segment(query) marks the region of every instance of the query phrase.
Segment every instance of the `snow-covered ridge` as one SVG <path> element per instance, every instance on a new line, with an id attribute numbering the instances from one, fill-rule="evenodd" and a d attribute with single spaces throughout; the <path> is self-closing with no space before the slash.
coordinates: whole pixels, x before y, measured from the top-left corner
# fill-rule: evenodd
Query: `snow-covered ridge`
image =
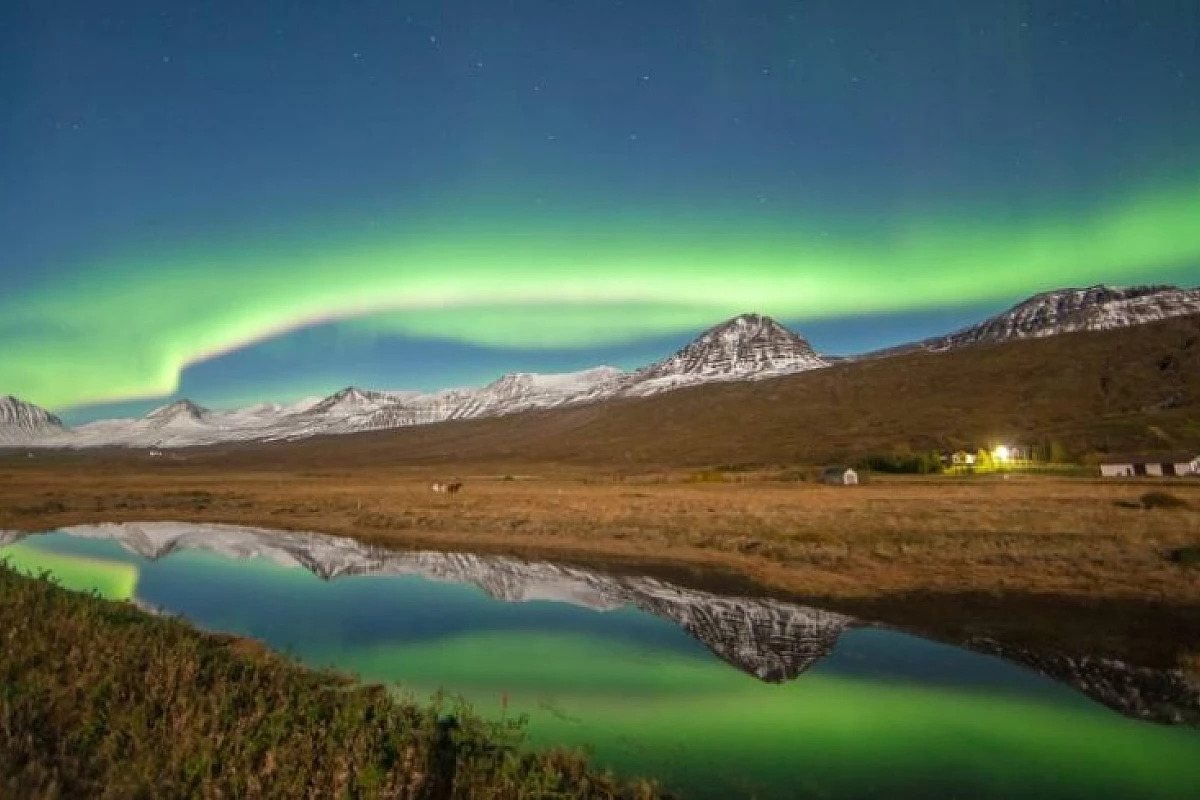
<path id="1" fill-rule="evenodd" d="M 387 429 L 582 404 L 621 397 L 643 397 L 684 387 L 717 382 L 756 380 L 826 367 L 839 360 L 818 355 L 805 339 L 766 316 L 745 313 L 706 331 L 691 343 L 665 359 L 630 373 L 606 366 L 552 376 L 514 372 L 480 388 L 447 389 L 436 392 L 374 391 L 350 386 L 324 399 L 313 399 L 289 406 L 262 404 L 232 411 L 208 410 L 182 399 L 138 419 L 104 420 L 67 430 L 52 414 L 11 397 L 0 398 L 0 446 L 55 447 L 117 446 L 167 448 L 244 441 L 274 441 Z M 950 334 L 862 356 L 876 358 L 916 350 L 942 351 L 966 346 L 1132 326 L 1200 312 L 1200 289 L 1154 286 L 1123 288 L 1095 286 L 1042 293 L 980 323 Z"/>
<path id="2" fill-rule="evenodd" d="M 0 444 L 25 444 L 62 434 L 65 430 L 59 418 L 35 405 L 24 402 L 12 396 L 2 396 L 0 400 Z"/>
<path id="3" fill-rule="evenodd" d="M 1181 316 L 1200 314 L 1200 289 L 1183 289 L 1173 286 L 1113 287 L 1098 285 L 1085 288 L 1069 288 L 1036 295 L 980 323 L 943 336 L 929 339 L 904 349 L 921 348 L 934 351 L 942 351 L 975 344 L 998 343 L 1019 339 L 1040 338 L 1081 331 L 1098 331 L 1129 327 Z"/>
<path id="4" fill-rule="evenodd" d="M 841 632 L 855 622 L 848 616 L 768 599 L 729 597 L 688 589 L 648 577 L 615 576 L 576 567 L 502 557 L 455 553 L 394 551 L 335 536 L 224 525 L 167 522 L 84 525 L 65 528 L 60 532 L 77 537 L 112 540 L 151 562 L 183 550 L 204 550 L 232 559 L 262 558 L 284 567 L 302 567 L 326 580 L 359 575 L 415 575 L 431 580 L 475 585 L 494 598 L 505 602 L 556 601 L 603 612 L 629 606 L 669 620 L 706 645 L 717 657 L 763 681 L 780 682 L 794 678 L 833 650 Z M 17 538 L 0 530 L 0 543 Z"/>
<path id="5" fill-rule="evenodd" d="M 209 410 L 184 399 L 155 410 L 140 419 L 104 420 L 66 429 L 60 425 L 15 429 L 5 438 L 6 425 L 0 419 L 0 443 L 52 447 L 119 446 L 165 448 L 242 441 L 292 440 L 323 434 L 340 434 L 436 423 L 451 420 L 497 416 L 627 396 L 644 396 L 699 383 L 762 378 L 826 366 L 805 340 L 767 317 L 746 313 L 712 329 L 667 359 L 629 374 L 608 365 L 564 374 L 513 373 L 477 389 L 446 389 L 439 392 L 379 391 L 348 387 L 328 397 L 291 406 L 264 404 L 231 411 Z M 35 406 L 21 404 L 27 409 L 46 414 Z"/>

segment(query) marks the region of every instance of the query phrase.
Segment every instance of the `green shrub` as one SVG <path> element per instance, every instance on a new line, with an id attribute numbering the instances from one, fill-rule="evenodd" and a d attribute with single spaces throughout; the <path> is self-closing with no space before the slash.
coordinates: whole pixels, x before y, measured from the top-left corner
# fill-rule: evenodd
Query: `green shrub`
<path id="1" fill-rule="evenodd" d="M 941 472 L 943 468 L 939 452 L 896 452 L 887 454 L 871 454 L 860 459 L 854 466 L 858 469 L 890 474 L 936 474 Z"/>
<path id="2" fill-rule="evenodd" d="M 1169 560 L 1182 566 L 1191 567 L 1200 567 L 1200 545 L 1194 545 L 1177 548 L 1171 551 L 1169 555 Z"/>

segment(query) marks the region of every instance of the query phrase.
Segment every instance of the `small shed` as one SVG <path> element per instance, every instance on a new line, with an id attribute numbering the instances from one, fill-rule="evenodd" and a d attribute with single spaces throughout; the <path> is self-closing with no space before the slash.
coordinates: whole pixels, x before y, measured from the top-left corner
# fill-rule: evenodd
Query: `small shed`
<path id="1" fill-rule="evenodd" d="M 1160 454 L 1113 456 L 1104 459 L 1100 464 L 1100 474 L 1105 477 L 1170 476 L 1200 475 L 1200 456 L 1190 453 L 1164 453 Z"/>
<path id="2" fill-rule="evenodd" d="M 840 466 L 830 466 L 825 469 L 823 473 L 823 482 L 832 485 L 858 485 L 859 481 L 858 473 L 852 468 Z"/>

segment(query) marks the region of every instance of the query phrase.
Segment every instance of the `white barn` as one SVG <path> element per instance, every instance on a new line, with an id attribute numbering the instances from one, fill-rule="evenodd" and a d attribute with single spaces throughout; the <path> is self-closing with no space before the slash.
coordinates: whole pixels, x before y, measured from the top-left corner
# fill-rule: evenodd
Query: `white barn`
<path id="1" fill-rule="evenodd" d="M 1160 454 L 1129 456 L 1116 456 L 1104 459 L 1100 465 L 1100 472 L 1103 477 L 1175 476 L 1200 475 L 1200 456 L 1188 453 L 1166 453 Z"/>

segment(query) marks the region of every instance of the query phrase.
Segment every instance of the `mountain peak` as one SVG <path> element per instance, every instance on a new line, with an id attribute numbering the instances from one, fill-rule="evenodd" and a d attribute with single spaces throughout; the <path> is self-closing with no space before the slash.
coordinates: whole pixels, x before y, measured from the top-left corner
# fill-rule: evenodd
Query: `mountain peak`
<path id="1" fill-rule="evenodd" d="M 184 398 L 153 410 L 144 416 L 146 420 L 166 422 L 185 419 L 195 421 L 201 420 L 210 412 L 189 399 Z"/>
<path id="2" fill-rule="evenodd" d="M 599 366 L 574 372 L 545 374 L 540 373 L 518 372 L 506 374 L 484 387 L 484 391 L 503 397 L 532 392 L 540 392 L 565 395 L 574 391 L 582 391 L 615 381 L 624 374 L 620 369 L 608 366 Z"/>
<path id="3" fill-rule="evenodd" d="M 353 415 L 375 411 L 393 402 L 393 398 L 387 393 L 379 391 L 364 390 L 356 386 L 349 386 L 310 406 L 303 413 L 311 416 L 325 414 L 330 412 Z"/>
<path id="4" fill-rule="evenodd" d="M 802 371 L 826 366 L 827 362 L 815 352 L 809 342 L 768 316 L 756 313 L 742 313 L 707 330 L 675 354 L 636 373 L 638 382 L 677 378 L 716 380 L 761 377 Z"/>
<path id="5" fill-rule="evenodd" d="M 64 429 L 62 421 L 56 416 L 37 406 L 10 395 L 0 396 L 0 441 L 15 442 L 60 432 Z"/>

